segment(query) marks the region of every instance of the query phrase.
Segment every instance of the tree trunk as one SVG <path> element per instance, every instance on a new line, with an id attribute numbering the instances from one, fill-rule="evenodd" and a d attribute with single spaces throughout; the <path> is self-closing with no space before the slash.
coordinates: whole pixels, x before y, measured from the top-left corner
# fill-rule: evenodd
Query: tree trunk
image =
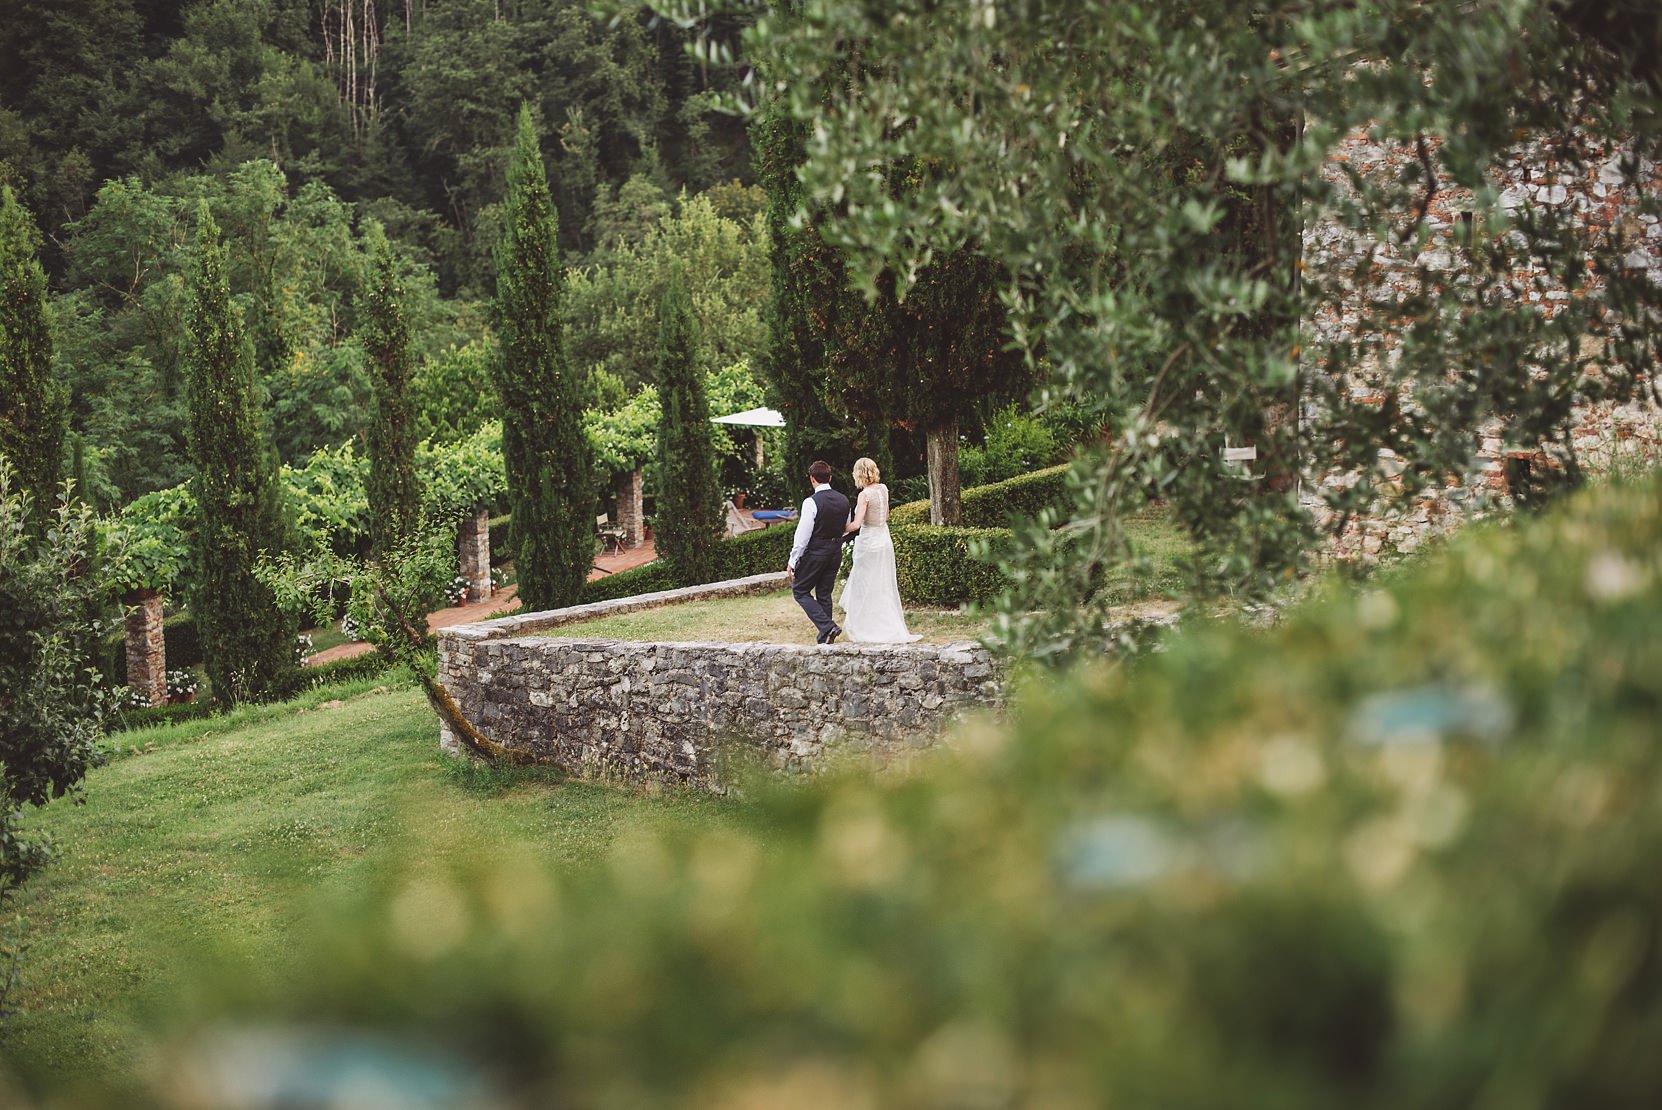
<path id="1" fill-rule="evenodd" d="M 166 704 L 167 697 L 162 595 L 155 589 L 143 589 L 132 592 L 125 599 L 129 606 L 124 619 L 124 632 L 127 685 L 146 699 L 151 706 Z"/>
<path id="2" fill-rule="evenodd" d="M 930 498 L 930 520 L 933 525 L 957 526 L 962 523 L 958 450 L 958 423 L 955 417 L 949 423 L 930 428 L 926 435 L 928 479 Z"/>

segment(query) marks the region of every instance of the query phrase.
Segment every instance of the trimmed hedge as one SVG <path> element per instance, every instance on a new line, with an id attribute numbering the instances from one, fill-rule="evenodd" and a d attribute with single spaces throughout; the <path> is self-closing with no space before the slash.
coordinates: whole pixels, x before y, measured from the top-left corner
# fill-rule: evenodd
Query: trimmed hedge
<path id="1" fill-rule="evenodd" d="M 794 527 L 783 524 L 722 540 L 717 546 L 713 582 L 785 569 L 794 536 Z M 581 598 L 582 604 L 699 584 L 678 579 L 666 560 L 659 560 L 586 583 Z"/>
<path id="2" fill-rule="evenodd" d="M 364 654 L 309 667 L 297 667 L 288 672 L 278 683 L 267 700 L 274 701 L 288 700 L 307 690 L 334 683 L 373 676 L 390 668 L 393 662 L 377 650 Z"/>
<path id="3" fill-rule="evenodd" d="M 199 701 L 185 703 L 140 707 L 123 710 L 107 725 L 110 732 L 126 731 L 164 724 L 175 724 L 214 716 L 220 712 L 220 707 L 216 701 Z"/>
<path id="4" fill-rule="evenodd" d="M 993 484 L 968 488 L 961 492 L 962 526 L 968 528 L 1005 528 L 1013 517 L 1034 518 L 1044 509 L 1061 506 L 1066 494 L 1066 477 L 1071 464 L 1061 464 Z M 929 501 L 923 500 L 895 506 L 890 515 L 891 526 L 929 524 Z"/>
<path id="5" fill-rule="evenodd" d="M 966 601 L 987 602 L 1005 590 L 1008 581 L 998 567 L 974 558 L 971 546 L 978 540 L 989 541 L 994 556 L 1013 540 L 1013 531 L 1005 528 L 949 528 L 924 524 L 892 528 L 891 533 L 895 549 L 899 590 L 903 601 L 909 605 L 954 606 Z"/>
<path id="6" fill-rule="evenodd" d="M 512 557 L 510 548 L 511 538 L 511 513 L 489 518 L 488 525 L 488 540 L 490 548 L 490 562 L 492 566 L 499 565 Z"/>
<path id="7" fill-rule="evenodd" d="M 187 610 L 163 619 L 163 635 L 167 670 L 195 667 L 203 662 L 203 652 L 195 619 Z M 125 685 L 127 680 L 124 631 L 119 630 L 105 639 L 102 663 L 102 671 L 106 679 L 114 685 Z"/>

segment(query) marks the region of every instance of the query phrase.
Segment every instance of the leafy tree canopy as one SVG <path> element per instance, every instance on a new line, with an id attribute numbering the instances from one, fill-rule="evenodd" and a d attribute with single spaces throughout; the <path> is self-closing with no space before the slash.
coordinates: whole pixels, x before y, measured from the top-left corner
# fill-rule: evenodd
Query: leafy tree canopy
<path id="1" fill-rule="evenodd" d="M 1104 614 L 1093 607 L 1088 568 L 1125 555 L 1122 519 L 1152 492 L 1169 499 L 1200 546 L 1192 572 L 1197 588 L 1260 594 L 1301 570 L 1322 523 L 1334 528 L 1399 482 L 1403 494 L 1473 471 L 1480 423 L 1491 418 L 1504 441 L 1541 447 L 1572 479 L 1578 470 L 1568 416 L 1574 400 L 1627 397 L 1654 375 L 1657 353 L 1642 327 L 1660 291 L 1623 261 L 1631 248 L 1620 232 L 1588 235 L 1569 205 L 1506 205 L 1489 171 L 1509 156 L 1547 150 L 1573 173 L 1604 166 L 1636 197 L 1635 214 L 1656 215 L 1661 200 L 1642 178 L 1662 135 L 1654 54 L 1659 19 L 1652 4 L 1572 5 L 1539 0 L 1322 7 L 1203 0 L 1154 7 L 1125 0 L 956 6 L 904 1 L 880 7 L 808 2 L 765 16 L 751 44 L 770 106 L 798 128 L 804 146 L 799 211 L 824 212 L 816 229 L 846 257 L 857 284 L 874 291 L 882 274 L 921 275 L 931 259 L 971 244 L 1005 268 L 1010 339 L 1031 358 L 1042 348 L 1056 371 L 1050 394 L 1094 407 L 1113 440 L 1083 465 L 1070 559 L 1037 533 L 1027 595 L 1013 618 L 1018 641 L 1042 653 L 1092 642 Z M 1467 266 L 1420 265 L 1409 292 L 1378 287 L 1379 269 L 1305 266 L 1299 230 L 1319 222 L 1368 232 L 1376 244 L 1431 263 L 1427 193 L 1449 185 L 1472 190 Z M 1318 172 L 1336 141 L 1359 127 L 1417 153 L 1392 174 L 1336 181 Z M 1255 443 L 1270 483 L 1243 482 L 1219 457 L 1225 444 Z M 1550 282 L 1575 293 L 1553 313 L 1519 310 L 1519 294 Z M 1338 337 L 1308 328 L 1324 306 L 1355 305 L 1356 322 Z M 1323 513 L 1299 501 L 1295 476 L 1348 475 L 1321 490 Z M 939 166 L 901 191 L 892 187 L 894 166 Z M 1377 465 L 1380 447 L 1397 453 L 1402 474 Z M 1390 337 L 1390 360 L 1356 336 Z"/>

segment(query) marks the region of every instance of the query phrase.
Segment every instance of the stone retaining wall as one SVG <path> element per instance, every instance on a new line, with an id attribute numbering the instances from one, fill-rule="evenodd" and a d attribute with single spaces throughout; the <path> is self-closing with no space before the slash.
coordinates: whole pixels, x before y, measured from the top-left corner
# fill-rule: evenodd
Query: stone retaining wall
<path id="1" fill-rule="evenodd" d="M 1001 666 L 981 645 L 817 645 L 768 643 L 653 643 L 538 635 L 576 621 L 687 601 L 770 592 L 784 585 L 783 575 L 770 574 L 439 630 L 440 679 L 471 721 L 493 741 L 572 771 L 596 776 L 682 781 L 720 789 L 733 757 L 788 770 L 811 770 L 836 746 L 888 755 L 926 745 L 955 711 L 1002 704 Z M 447 750 L 460 752 L 460 742 L 445 728 L 440 740 Z"/>

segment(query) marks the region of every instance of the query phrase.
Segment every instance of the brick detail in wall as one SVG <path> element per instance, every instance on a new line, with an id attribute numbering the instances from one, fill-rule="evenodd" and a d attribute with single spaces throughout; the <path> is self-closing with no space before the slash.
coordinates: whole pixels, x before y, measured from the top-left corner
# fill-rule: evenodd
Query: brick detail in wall
<path id="1" fill-rule="evenodd" d="M 458 533 L 459 573 L 468 583 L 467 601 L 474 602 L 491 597 L 489 524 L 488 511 L 482 507 L 462 516 Z"/>
<path id="2" fill-rule="evenodd" d="M 1574 214 L 1590 237 L 1620 231 L 1632 246 L 1623 262 L 1662 283 L 1662 226 L 1656 216 L 1638 212 L 1638 198 L 1621 173 L 1621 150 L 1611 158 L 1591 157 L 1581 166 L 1560 158 L 1547 143 L 1524 142 L 1491 174 L 1504 209 L 1515 212 L 1526 204 L 1561 208 Z M 1502 443 L 1497 427 L 1486 428 L 1472 445 L 1483 469 L 1478 484 L 1426 491 L 1413 500 L 1382 504 L 1354 519 L 1332 549 L 1337 557 L 1372 559 L 1389 552 L 1411 553 L 1429 537 L 1455 528 L 1476 509 L 1508 503 L 1506 472 L 1509 458 L 1545 462 L 1544 454 Z M 1431 241 L 1416 257 L 1410 257 L 1396 241 L 1380 242 L 1367 233 L 1328 220 L 1307 223 L 1303 236 L 1304 261 L 1308 269 L 1341 272 L 1368 257 L 1374 297 L 1403 298 L 1415 291 L 1419 267 L 1456 273 L 1467 264 L 1457 239 L 1463 213 L 1471 208 L 1473 196 L 1444 178 L 1425 216 Z M 1615 452 L 1629 452 L 1654 460 L 1662 457 L 1662 409 L 1646 399 L 1623 405 L 1582 403 L 1574 410 L 1573 446 L 1584 464 L 1594 472 L 1609 465 Z M 1365 176 L 1394 175 L 1420 158 L 1412 143 L 1374 141 L 1360 129 L 1343 139 L 1331 153 L 1322 174 L 1337 190 L 1348 190 L 1347 169 Z M 1358 289 L 1353 298 L 1324 306 L 1305 322 L 1319 345 L 1359 337 L 1380 361 L 1391 359 L 1390 336 L 1356 336 L 1365 291 Z M 1521 282 L 1520 308 L 1551 315 L 1575 294 L 1552 283 Z M 1319 489 L 1347 484 L 1352 476 L 1335 473 L 1306 475 L 1303 499 L 1320 521 L 1325 515 Z M 1662 188 L 1662 167 L 1646 162 L 1639 167 L 1644 191 Z M 1403 464 L 1388 452 L 1381 452 L 1380 465 L 1387 473 Z M 1430 141 L 1434 165 L 1440 141 Z M 1306 366 L 1305 373 L 1320 373 L 1320 366 Z"/>
<path id="3" fill-rule="evenodd" d="M 624 543 L 626 547 L 636 547 L 644 541 L 644 520 L 642 478 L 642 470 L 636 469 L 616 475 L 614 485 L 617 508 L 617 525 L 624 533 Z"/>
<path id="4" fill-rule="evenodd" d="M 498 743 L 579 774 L 635 780 L 681 781 L 720 791 L 729 785 L 733 759 L 794 771 L 814 769 L 835 749 L 855 749 L 889 758 L 929 745 L 954 713 L 1003 704 L 1003 666 L 981 645 L 814 645 L 767 643 L 644 643 L 528 635 L 587 617 L 712 596 L 733 596 L 779 588 L 782 575 L 763 576 L 440 630 L 439 678 L 475 726 Z M 452 753 L 462 750 L 449 729 L 441 729 L 441 744 Z"/>
<path id="5" fill-rule="evenodd" d="M 127 598 L 129 605 L 124 618 L 124 631 L 127 685 L 153 706 L 165 704 L 167 699 L 165 646 L 163 627 L 163 599 L 159 590 L 139 590 Z"/>

